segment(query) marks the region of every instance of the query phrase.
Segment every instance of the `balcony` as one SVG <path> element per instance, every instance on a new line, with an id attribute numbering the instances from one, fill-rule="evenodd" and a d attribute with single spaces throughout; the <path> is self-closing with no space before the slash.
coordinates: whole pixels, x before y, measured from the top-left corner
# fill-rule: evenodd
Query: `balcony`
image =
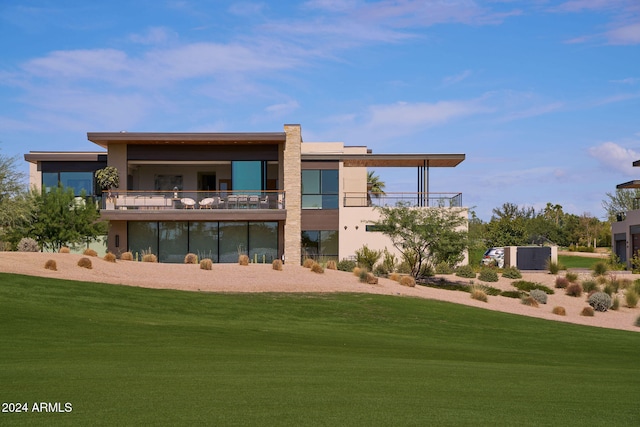
<path id="1" fill-rule="evenodd" d="M 363 192 L 348 192 L 344 194 L 343 203 L 343 207 L 391 207 L 395 206 L 399 203 L 403 203 L 415 207 L 462 207 L 462 193 L 434 193 L 414 192 L 410 193 L 406 192 L 370 193 Z"/>
<path id="2" fill-rule="evenodd" d="M 108 220 L 222 220 L 226 221 L 241 220 L 286 220 L 285 199 L 283 191 L 244 191 L 179 191 L 122 191 L 112 192 L 111 200 L 103 195 L 101 210 L 102 218 Z"/>

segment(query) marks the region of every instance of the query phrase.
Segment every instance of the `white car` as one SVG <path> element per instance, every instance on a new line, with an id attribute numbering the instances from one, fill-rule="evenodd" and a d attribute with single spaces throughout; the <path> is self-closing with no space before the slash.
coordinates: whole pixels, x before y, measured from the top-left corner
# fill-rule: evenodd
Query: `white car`
<path id="1" fill-rule="evenodd" d="M 497 265 L 497 267 L 502 268 L 504 267 L 504 248 L 500 247 L 492 247 L 485 252 L 481 261 L 481 265 Z"/>

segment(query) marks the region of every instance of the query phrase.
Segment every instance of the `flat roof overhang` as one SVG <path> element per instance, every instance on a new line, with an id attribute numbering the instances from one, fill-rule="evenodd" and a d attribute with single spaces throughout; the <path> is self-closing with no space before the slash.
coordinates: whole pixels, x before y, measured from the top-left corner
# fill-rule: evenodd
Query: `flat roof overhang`
<path id="1" fill-rule="evenodd" d="M 342 161 L 345 167 L 448 167 L 455 167 L 465 160 L 465 154 L 306 154 L 302 154 L 302 161 Z"/>
<path id="2" fill-rule="evenodd" d="M 36 164 L 43 161 L 62 161 L 66 162 L 73 161 L 93 161 L 106 160 L 107 152 L 36 152 L 32 151 L 24 155 L 25 161 Z M 105 157 L 102 160 L 101 157 Z"/>
<path id="3" fill-rule="evenodd" d="M 179 145 L 183 144 L 194 145 L 222 145 L 237 144 L 241 145 L 260 144 L 277 144 L 286 142 L 286 132 L 244 133 L 151 133 L 129 132 L 92 132 L 87 134 L 88 140 L 106 149 L 111 144 L 167 145 Z"/>
<path id="4" fill-rule="evenodd" d="M 640 180 L 634 180 L 625 183 L 619 184 L 615 187 L 618 189 L 633 189 L 640 188 Z"/>

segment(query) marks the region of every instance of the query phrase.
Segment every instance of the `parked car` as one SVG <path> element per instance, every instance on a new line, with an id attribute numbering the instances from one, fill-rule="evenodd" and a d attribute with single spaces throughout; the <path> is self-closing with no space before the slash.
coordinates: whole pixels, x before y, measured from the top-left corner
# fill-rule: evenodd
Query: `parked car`
<path id="1" fill-rule="evenodd" d="M 500 268 L 504 268 L 504 248 L 500 247 L 491 247 L 485 252 L 481 261 L 481 265 L 496 265 Z"/>

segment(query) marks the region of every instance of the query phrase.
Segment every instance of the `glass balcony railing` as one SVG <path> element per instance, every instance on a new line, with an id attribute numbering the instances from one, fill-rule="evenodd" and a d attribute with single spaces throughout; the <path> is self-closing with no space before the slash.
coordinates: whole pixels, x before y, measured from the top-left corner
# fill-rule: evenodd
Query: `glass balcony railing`
<path id="1" fill-rule="evenodd" d="M 110 199 L 104 192 L 102 200 L 102 209 L 109 210 L 142 210 L 193 209 L 285 209 L 284 191 L 264 191 L 260 190 L 232 191 L 190 191 L 176 190 L 174 191 L 113 191 Z"/>
<path id="2" fill-rule="evenodd" d="M 405 192 L 370 193 L 364 192 L 348 192 L 344 194 L 343 203 L 343 207 L 372 207 L 381 206 L 390 207 L 395 206 L 400 203 L 415 207 L 462 207 L 462 193 L 435 193 L 415 192 L 411 193 Z"/>

